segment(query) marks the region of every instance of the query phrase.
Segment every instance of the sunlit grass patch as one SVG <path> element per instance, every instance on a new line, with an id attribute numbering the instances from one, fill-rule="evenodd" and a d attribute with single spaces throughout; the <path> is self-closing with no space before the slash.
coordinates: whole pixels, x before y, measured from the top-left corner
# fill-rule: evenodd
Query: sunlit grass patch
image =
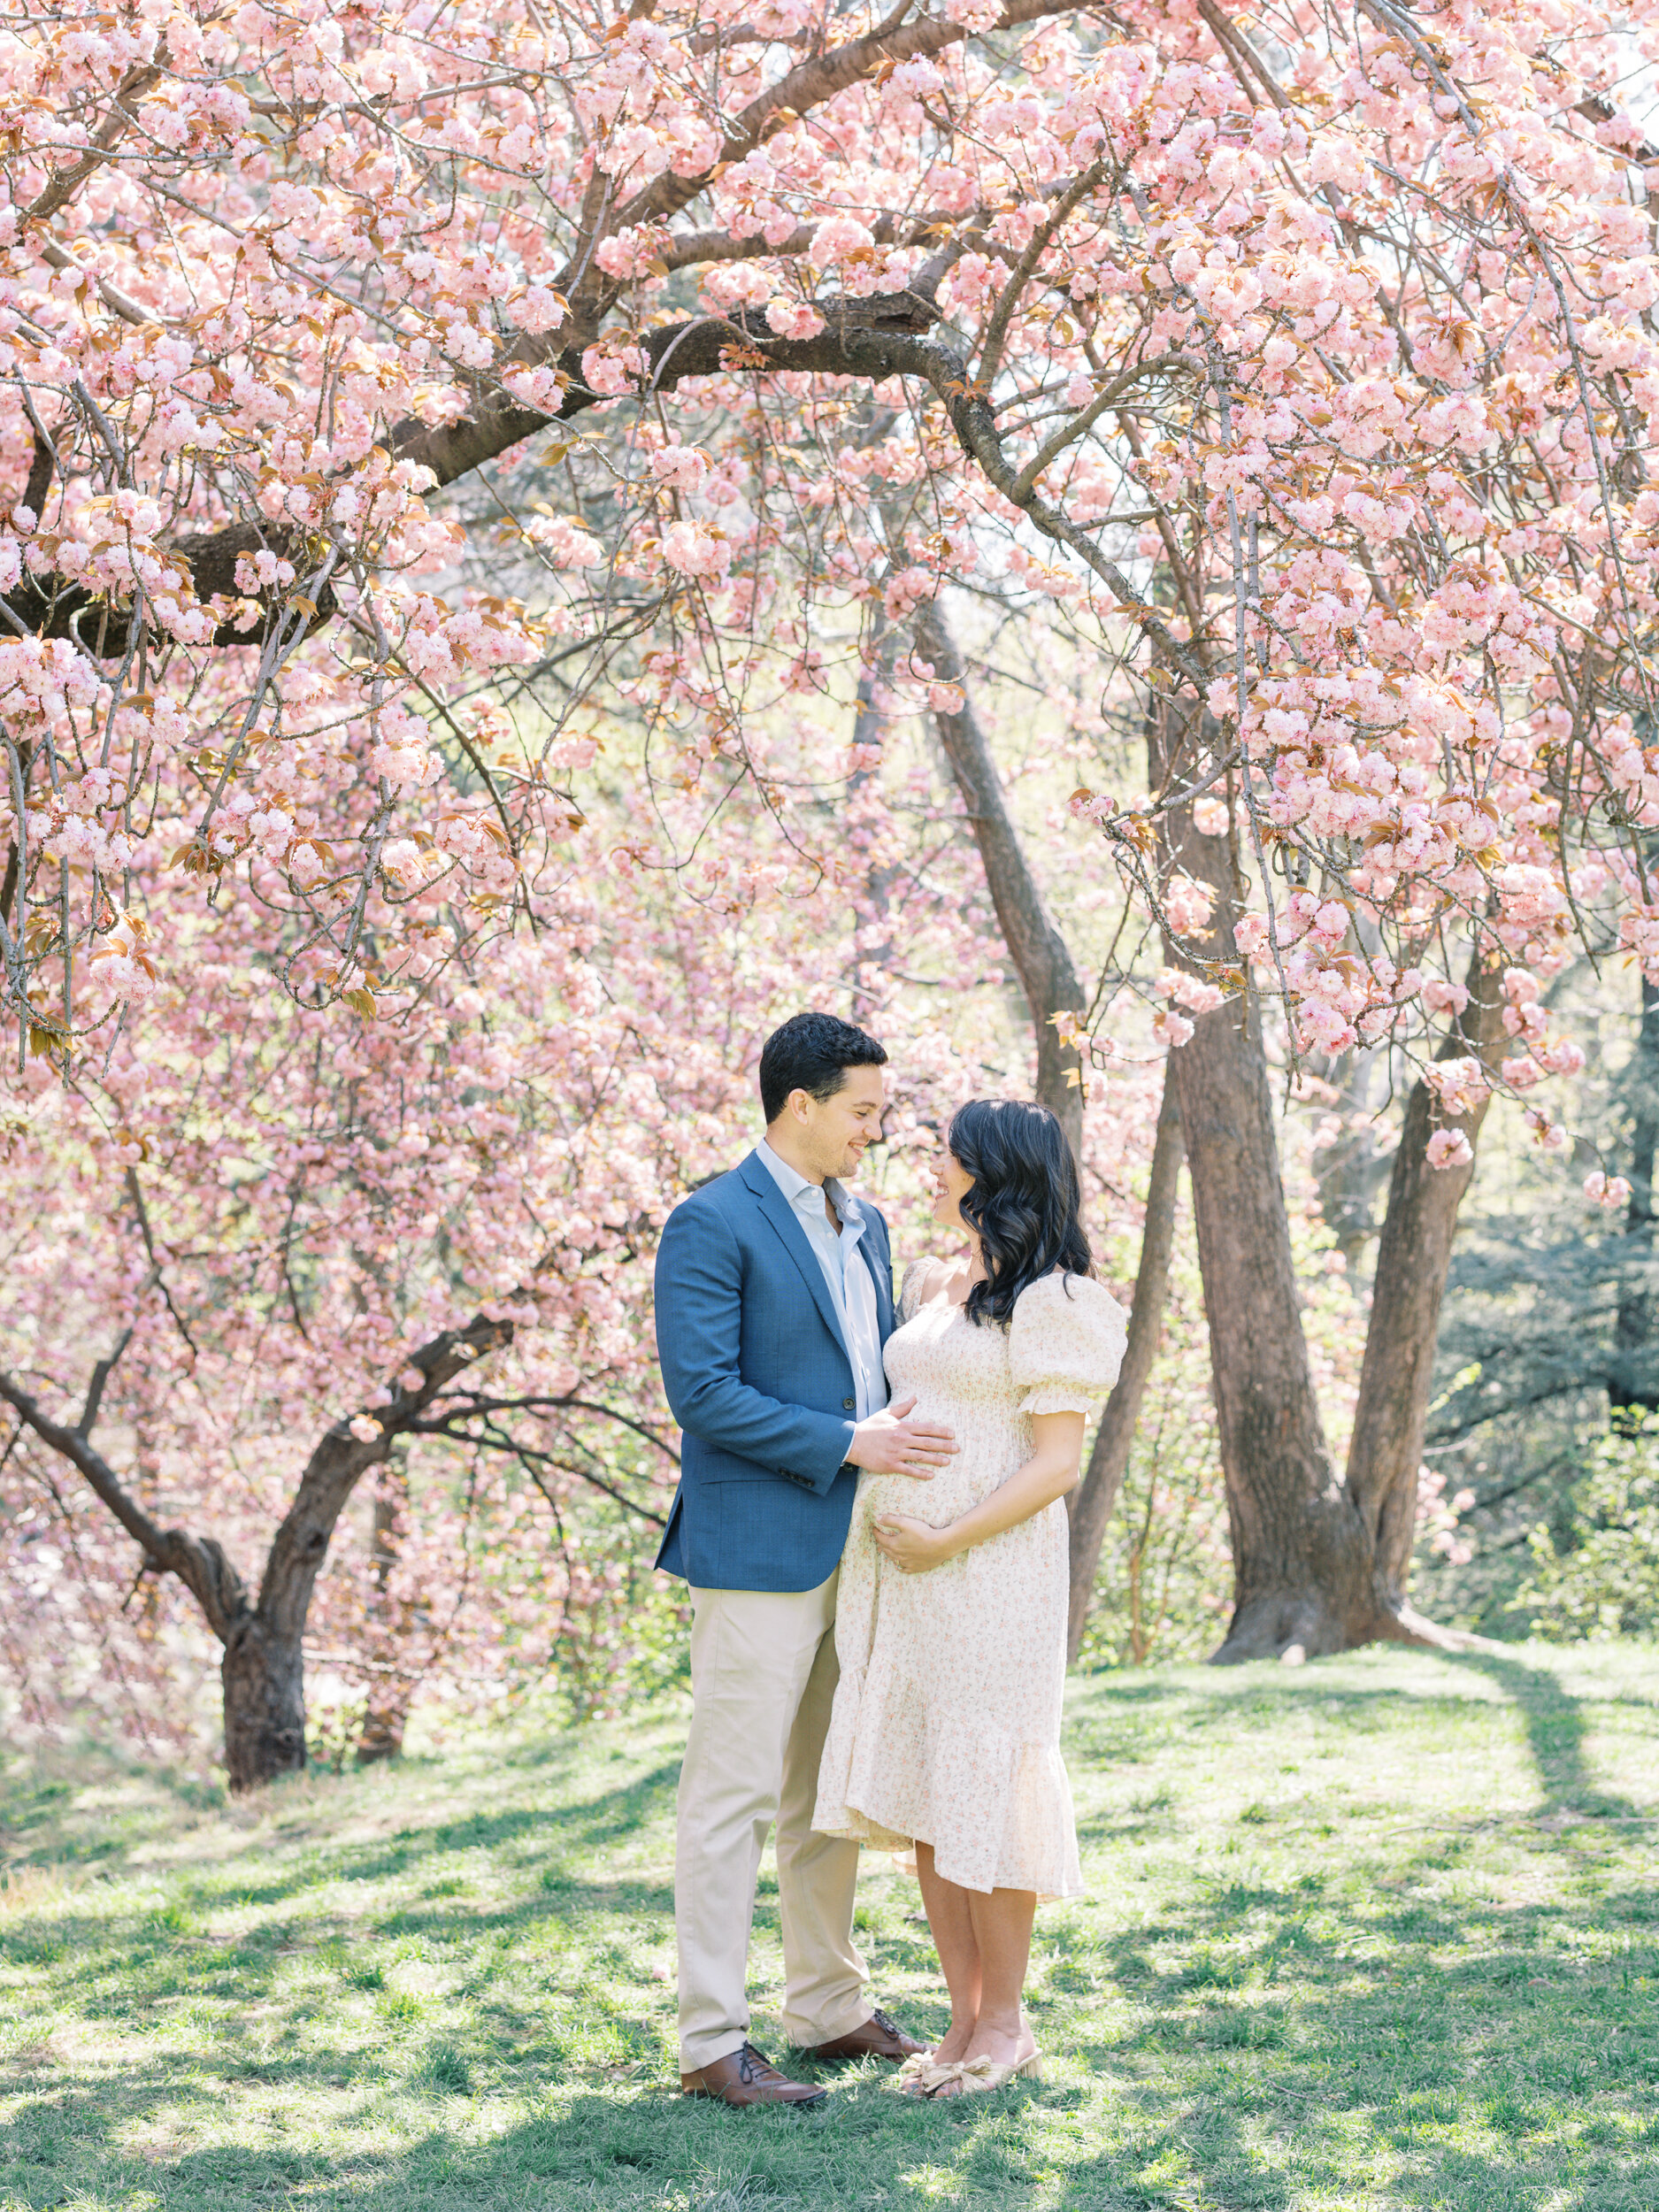
<path id="1" fill-rule="evenodd" d="M 834 2073 L 823 2112 L 733 2114 L 677 2096 L 671 1894 L 672 1794 L 683 1710 L 547 1740 L 495 1740 L 359 1774 L 308 1777 L 250 1806 L 113 1761 L 65 1772 L 14 1761 L 0 1786 L 0 2212 L 226 2212 L 284 2206 L 323 2212 L 792 2212 L 935 2205 L 1058 2212 L 1649 2212 L 1659 2198 L 1659 1913 L 1651 1877 L 1659 1819 L 1659 1726 L 1651 1653 L 1619 1648 L 1449 1660 L 1373 1652 L 1298 1671 L 1189 1669 L 1101 1677 L 1072 1685 L 1069 1747 L 1091 1895 L 1040 1916 L 1031 2003 L 1047 2077 L 1006 2097 L 922 2108 L 893 2095 L 873 2066 Z M 860 1934 L 881 1999 L 925 2032 L 943 2027 L 946 2001 L 912 1883 L 872 1857 L 860 1890 Z M 782 1977 L 775 1884 L 767 1875 L 755 1924 L 756 2039 L 777 2058 Z"/>

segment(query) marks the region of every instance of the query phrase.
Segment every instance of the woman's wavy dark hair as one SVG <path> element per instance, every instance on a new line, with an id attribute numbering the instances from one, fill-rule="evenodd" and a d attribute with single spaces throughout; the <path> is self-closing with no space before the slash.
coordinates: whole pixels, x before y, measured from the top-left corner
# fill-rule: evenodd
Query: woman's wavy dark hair
<path id="1" fill-rule="evenodd" d="M 960 1202 L 959 1211 L 980 1241 L 987 1279 L 973 1285 L 965 1305 L 970 1321 L 1008 1324 L 1021 1292 L 1049 1272 L 1092 1276 L 1092 1254 L 1080 1221 L 1080 1187 L 1074 1159 L 1058 1118 L 1044 1106 L 1019 1101 L 976 1099 L 958 1109 L 946 1133 L 947 1147 L 973 1183 Z"/>

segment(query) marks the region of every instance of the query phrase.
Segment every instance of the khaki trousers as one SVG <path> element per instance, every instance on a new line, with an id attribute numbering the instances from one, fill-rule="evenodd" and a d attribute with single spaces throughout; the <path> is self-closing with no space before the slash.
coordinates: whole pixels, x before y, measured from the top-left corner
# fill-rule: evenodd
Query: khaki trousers
<path id="1" fill-rule="evenodd" d="M 864 1964 L 851 1939 L 859 1846 L 811 1832 L 818 1769 L 838 1675 L 833 1632 L 837 1574 L 813 1591 L 796 1594 L 692 1588 L 691 1661 L 693 1717 L 679 1786 L 675 1884 L 681 2070 L 696 2071 L 739 2048 L 748 2038 L 747 1966 L 757 1874 L 765 1836 L 774 1822 L 786 1987 L 783 2029 L 792 2045 L 808 2047 L 847 2034 L 868 2016 Z"/>

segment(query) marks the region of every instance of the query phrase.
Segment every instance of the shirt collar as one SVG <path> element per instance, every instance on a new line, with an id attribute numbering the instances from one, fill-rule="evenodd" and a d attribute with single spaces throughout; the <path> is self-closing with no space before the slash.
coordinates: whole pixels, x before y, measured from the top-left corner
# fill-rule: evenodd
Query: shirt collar
<path id="1" fill-rule="evenodd" d="M 862 1210 L 856 1195 L 837 1179 L 827 1179 L 824 1186 L 814 1184 L 778 1155 L 763 1138 L 756 1150 L 792 1207 L 798 1205 L 804 1193 L 817 1194 L 826 1189 L 844 1225 L 863 1230 Z"/>

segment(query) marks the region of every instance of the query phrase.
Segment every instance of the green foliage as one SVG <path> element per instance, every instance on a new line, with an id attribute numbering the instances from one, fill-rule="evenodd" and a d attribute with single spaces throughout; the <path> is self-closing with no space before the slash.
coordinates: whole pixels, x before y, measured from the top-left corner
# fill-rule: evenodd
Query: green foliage
<path id="1" fill-rule="evenodd" d="M 574 1719 L 609 1718 L 687 1679 L 689 1605 L 679 1583 L 669 1585 L 651 1571 L 660 1531 L 603 1501 L 584 1501 L 581 1514 L 566 1516 L 565 1546 L 580 1551 L 588 1601 L 581 1610 L 568 1615 L 558 1647 L 557 1688 L 560 1704 Z M 642 1488 L 642 1478 L 629 1467 L 624 1477 Z"/>
<path id="2" fill-rule="evenodd" d="M 306 1721 L 306 1756 L 311 1764 L 335 1774 L 342 1773 L 356 1756 L 367 1710 L 366 1694 L 349 1695 L 334 1704 L 311 1702 Z"/>
<path id="3" fill-rule="evenodd" d="M 1226 1551 L 1225 1503 L 1205 1377 L 1193 1389 L 1188 1374 L 1166 1367 L 1151 1380 L 1118 1502 L 1102 1543 L 1095 1602 L 1079 1655 L 1082 1667 L 1129 1666 L 1201 1657 L 1221 1639 L 1231 1575 Z"/>
<path id="4" fill-rule="evenodd" d="M 1659 1920 L 1650 1875 L 1658 1803 L 1653 1650 L 1623 1642 L 1448 1659 L 1390 1648 L 1286 1670 L 1153 1667 L 1072 1682 L 1067 1740 L 1088 1895 L 1039 1913 L 1029 2002 L 1047 2077 L 1006 2097 L 920 2108 L 891 2094 L 880 2068 L 824 2071 L 831 2098 L 818 2115 L 736 2114 L 681 2100 L 676 2085 L 672 1893 L 673 1794 L 686 1712 L 672 1697 L 618 1724 L 460 1738 L 442 1761 L 414 1743 L 403 1762 L 303 1778 L 231 1807 L 188 1801 L 166 1776 L 84 1754 L 0 1769 L 0 2212 L 233 2212 L 301 2204 L 312 2212 L 1379 2212 L 1409 2206 L 1427 2212 L 1625 2212 L 1659 2201 Z M 925 2033 L 942 2029 L 947 2005 L 913 1883 L 873 1853 L 860 1876 L 860 1935 L 879 1999 Z M 780 2038 L 781 1937 L 769 1864 L 757 1908 L 752 1980 L 757 2042 L 798 2072 Z"/>
<path id="5" fill-rule="evenodd" d="M 1559 1640 L 1654 1634 L 1659 1628 L 1659 1430 L 1650 1421 L 1601 1437 L 1594 1447 L 1589 1466 L 1570 1493 L 1569 1513 L 1553 1527 L 1540 1523 L 1531 1532 L 1532 1577 L 1512 1602 L 1512 1609 L 1529 1613 L 1535 1632 Z"/>
<path id="6" fill-rule="evenodd" d="M 1232 1583 L 1225 1493 L 1210 1385 L 1202 1292 L 1187 1194 L 1183 1188 L 1160 1353 L 1148 1383 L 1119 1496 L 1103 1538 L 1093 1609 L 1078 1658 L 1084 1668 L 1145 1665 L 1152 1661 L 1199 1659 L 1221 1639 Z M 1136 1245 L 1125 1238 L 1111 1261 L 1128 1271 L 1135 1264 Z"/>
<path id="7" fill-rule="evenodd" d="M 1642 1179 L 1639 1163 L 1659 1110 L 1659 1026 L 1639 1025 L 1638 970 L 1569 962 L 1547 991 L 1552 1017 L 1590 1053 L 1587 1071 L 1573 1086 L 1570 1115 L 1578 1141 L 1571 1154 L 1541 1150 L 1510 1103 L 1495 1102 L 1481 1132 L 1478 1172 L 1462 1204 L 1441 1321 L 1425 1455 L 1451 1494 L 1467 1487 L 1476 1495 L 1457 1532 L 1474 1549 L 1471 1561 L 1427 1557 L 1413 1589 L 1414 1602 L 1437 1620 L 1506 1639 L 1524 1632 L 1530 1616 L 1550 1635 L 1578 1633 L 1555 1600 L 1540 1614 L 1523 1587 L 1561 1586 L 1530 1540 L 1541 1522 L 1562 1561 L 1589 1527 L 1578 1500 L 1592 1445 L 1622 1407 L 1659 1406 L 1659 1278 L 1655 1225 L 1642 1197 L 1609 1210 L 1587 1202 L 1582 1184 L 1587 1169 Z"/>

